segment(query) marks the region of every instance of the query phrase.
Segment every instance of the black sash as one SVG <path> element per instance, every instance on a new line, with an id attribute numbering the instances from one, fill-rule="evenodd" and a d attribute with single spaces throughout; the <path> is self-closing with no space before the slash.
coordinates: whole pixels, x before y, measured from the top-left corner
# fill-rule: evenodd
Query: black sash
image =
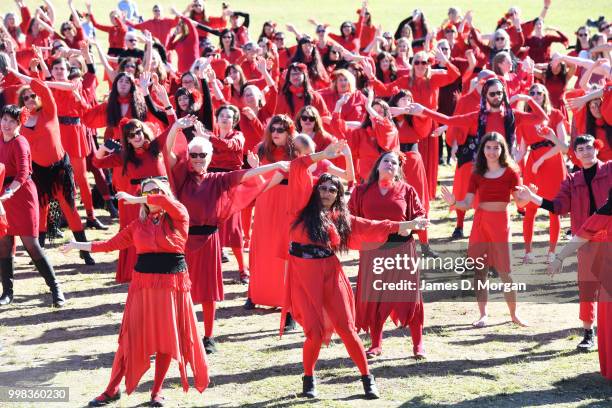
<path id="1" fill-rule="evenodd" d="M 457 160 L 457 166 L 458 168 L 462 166 L 467 163 L 475 161 L 479 145 L 479 140 L 478 136 L 469 135 L 466 139 L 465 143 L 459 146 L 456 154 Z"/>
<path id="2" fill-rule="evenodd" d="M 15 177 L 13 176 L 8 176 L 4 178 L 3 184 L 4 186 L 9 184 L 13 181 Z M 31 179 L 31 175 L 28 175 L 28 176 L 25 181 L 27 181 Z"/>
<path id="3" fill-rule="evenodd" d="M 288 185 L 288 179 L 284 179 L 278 184 L 283 185 Z"/>
<path id="4" fill-rule="evenodd" d="M 138 255 L 137 261 L 134 270 L 141 273 L 171 274 L 175 274 L 186 270 L 187 266 L 185 260 L 184 254 L 174 253 L 143 253 Z"/>
<path id="5" fill-rule="evenodd" d="M 206 171 L 210 173 L 216 173 L 221 172 L 221 173 L 225 172 L 229 172 L 230 170 L 214 167 L 208 167 Z"/>
<path id="6" fill-rule="evenodd" d="M 418 143 L 400 143 L 400 151 L 403 152 L 408 152 L 413 151 L 413 147 Z"/>
<path id="7" fill-rule="evenodd" d="M 317 245 L 309 244 L 302 244 L 294 242 L 291 242 L 289 251 L 290 255 L 301 258 L 306 259 L 321 259 L 330 257 L 334 255 L 334 253 L 332 249 Z"/>
<path id="8" fill-rule="evenodd" d="M 536 143 L 531 144 L 530 147 L 531 150 L 536 150 L 540 148 L 547 147 L 547 146 L 554 147 L 555 145 L 552 141 L 548 140 L 544 140 Z"/>
<path id="9" fill-rule="evenodd" d="M 189 235 L 211 235 L 218 231 L 218 227 L 217 226 L 205 225 L 198 225 L 196 226 L 190 226 L 189 229 Z"/>
<path id="10" fill-rule="evenodd" d="M 60 124 L 67 125 L 77 125 L 81 123 L 79 117 L 59 116 L 58 117 L 58 121 Z"/>

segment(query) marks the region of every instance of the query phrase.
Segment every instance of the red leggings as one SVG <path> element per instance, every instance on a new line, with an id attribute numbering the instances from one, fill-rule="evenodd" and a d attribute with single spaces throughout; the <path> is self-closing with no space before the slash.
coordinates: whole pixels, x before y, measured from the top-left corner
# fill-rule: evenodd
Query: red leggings
<path id="1" fill-rule="evenodd" d="M 172 359 L 170 354 L 156 353 L 155 366 L 155 372 L 154 383 L 152 388 L 151 395 L 154 396 L 160 393 L 167 372 Z M 117 353 L 114 360 L 111 374 L 111 378 L 105 392 L 109 396 L 115 396 L 119 390 L 121 381 L 125 375 L 126 370 L 123 357 Z"/>
<path id="2" fill-rule="evenodd" d="M 86 157 L 86 169 L 93 174 L 96 186 L 105 201 L 110 200 L 111 197 L 109 187 L 106 178 L 102 169 L 97 167 L 93 166 L 92 161 L 93 153 L 92 153 Z"/>
<path id="3" fill-rule="evenodd" d="M 336 330 L 336 331 L 341 338 L 351 358 L 357 366 L 362 375 L 369 375 L 369 369 L 363 345 L 355 330 L 350 331 Z M 323 340 L 321 336 L 311 334 L 307 338 L 303 346 L 303 360 L 304 372 L 306 376 L 312 376 L 316 364 Z"/>
<path id="4" fill-rule="evenodd" d="M 523 234 L 525 245 L 525 252 L 531 252 L 531 247 L 533 236 L 534 223 L 537 211 L 537 209 L 529 206 L 525 210 L 525 214 L 523 220 Z M 549 212 L 550 225 L 549 230 L 549 252 L 554 252 L 559 238 L 560 226 L 559 216 Z"/>
<path id="5" fill-rule="evenodd" d="M 57 200 L 64 215 L 71 231 L 75 232 L 83 230 L 83 227 L 80 216 L 75 207 L 71 206 L 66 200 L 61 189 L 60 189 L 53 193 L 53 197 Z M 45 205 L 40 205 L 39 210 L 39 228 L 40 232 L 47 232 L 47 222 L 49 207 L 49 203 Z"/>
<path id="6" fill-rule="evenodd" d="M 413 344 L 413 354 L 424 354 L 424 348 L 422 338 L 423 326 L 422 322 L 417 322 L 413 323 L 410 323 L 409 326 L 411 336 Z M 375 327 L 372 326 L 370 335 L 372 344 L 371 345 L 372 348 L 381 348 L 382 346 L 383 331 L 384 321 Z"/>
<path id="7" fill-rule="evenodd" d="M 416 232 L 419 238 L 419 240 L 421 244 L 428 244 L 428 234 L 427 230 L 421 230 Z"/>
<path id="8" fill-rule="evenodd" d="M 245 240 L 250 240 L 250 235 L 252 219 L 252 216 L 254 205 L 252 205 L 242 210 L 241 217 L 242 224 L 243 234 Z"/>
<path id="9" fill-rule="evenodd" d="M 81 197 L 81 199 L 86 210 L 87 216 L 89 218 L 94 218 L 94 213 L 92 197 L 89 184 L 87 180 L 86 173 L 86 157 L 70 157 L 70 161 L 72 165 L 74 174 L 75 182 L 79 189 Z"/>
<path id="10" fill-rule="evenodd" d="M 216 301 L 208 301 L 202 303 L 203 312 L 204 328 L 205 337 L 212 337 L 213 335 L 214 324 L 216 308 Z"/>

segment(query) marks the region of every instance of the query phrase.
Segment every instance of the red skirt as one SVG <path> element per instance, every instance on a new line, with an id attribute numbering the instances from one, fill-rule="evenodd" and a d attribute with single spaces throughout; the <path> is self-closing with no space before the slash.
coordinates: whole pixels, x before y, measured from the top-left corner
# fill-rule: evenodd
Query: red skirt
<path id="1" fill-rule="evenodd" d="M 468 246 L 468 256 L 474 259 L 481 257 L 485 257 L 485 263 L 491 267 L 495 267 L 499 273 L 510 273 L 511 269 L 510 262 L 510 223 L 508 211 L 502 211 L 496 212 L 483 210 L 478 208 L 475 213 Z"/>
<path id="2" fill-rule="evenodd" d="M 597 307 L 597 335 L 600 370 L 602 375 L 608 380 L 612 380 L 612 302 L 607 302 L 599 301 Z"/>
<path id="3" fill-rule="evenodd" d="M 243 236 L 241 214 L 240 212 L 237 212 L 232 215 L 224 222 L 219 226 L 219 231 L 218 233 L 220 238 L 221 246 L 228 248 L 238 248 L 242 247 L 243 240 Z"/>
<path id="4" fill-rule="evenodd" d="M 426 211 L 428 215 L 430 206 L 429 201 L 430 195 L 426 172 L 420 152 L 414 151 L 404 152 L 406 159 L 403 168 L 405 181 L 413 187 L 414 187 L 420 200 Z"/>
<path id="5" fill-rule="evenodd" d="M 424 306 L 419 288 L 420 282 L 420 275 L 418 270 L 413 274 L 406 271 L 396 270 L 385 271 L 383 275 L 373 275 L 373 257 L 394 258 L 398 254 L 406 254 L 413 259 L 417 258 L 416 246 L 413 240 L 394 247 L 386 249 L 381 248 L 371 251 L 360 251 L 360 260 L 357 284 L 356 311 L 356 325 L 357 329 L 366 331 L 371 333 L 371 329 L 382 326 L 390 315 L 396 326 L 406 327 L 415 324 L 423 325 L 424 317 Z M 416 285 L 416 290 L 409 293 L 402 292 L 392 293 L 388 291 L 374 291 L 372 284 L 374 279 L 381 277 L 385 282 L 399 282 L 407 279 Z"/>
<path id="6" fill-rule="evenodd" d="M 137 256 L 134 245 L 127 248 L 120 250 L 116 273 L 116 283 L 126 283 L 131 281 L 134 269 L 137 260 Z M 134 205 L 126 205 L 121 199 L 119 202 L 119 214 L 120 230 L 128 226 L 132 221 L 138 218 L 140 206 Z M 114 172 L 115 175 L 118 172 Z"/>
<path id="7" fill-rule="evenodd" d="M 142 376 L 150 368 L 150 357 L 156 353 L 168 354 L 178 362 L 183 389 L 187 391 L 189 387 L 186 370 L 188 363 L 193 373 L 195 388 L 202 393 L 208 385 L 209 379 L 205 353 L 196 328 L 196 319 L 190 294 L 190 281 L 187 271 L 176 274 L 150 274 L 134 272 L 132 281 L 130 285 L 118 341 L 119 345 L 114 365 L 122 362 L 126 370 L 125 379 L 126 390 L 129 395 L 135 390 Z"/>
<path id="8" fill-rule="evenodd" d="M 418 142 L 418 148 L 420 153 L 421 153 L 425 169 L 429 191 L 429 197 L 435 197 L 436 193 L 438 177 L 439 158 L 438 143 L 438 137 L 425 137 Z"/>
<path id="9" fill-rule="evenodd" d="M 218 231 L 213 234 L 209 235 L 189 235 L 186 247 L 185 255 L 191 282 L 191 296 L 194 304 L 198 304 L 211 301 L 220 301 L 224 299 L 224 294 L 221 255 L 221 248 Z"/>
<path id="10" fill-rule="evenodd" d="M 31 177 L 17 190 L 11 198 L 3 202 L 6 212 L 6 217 L 8 224 L 7 235 L 16 236 L 32 236 L 37 237 L 39 232 L 39 205 L 36 187 Z"/>
<path id="11" fill-rule="evenodd" d="M 90 152 L 87 136 L 85 128 L 82 124 L 72 125 L 65 125 L 60 123 L 60 130 L 62 145 L 69 156 L 79 158 L 86 157 Z"/>
<path id="12" fill-rule="evenodd" d="M 464 200 L 468 190 L 469 182 L 474 166 L 474 162 L 467 162 L 461 166 L 456 168 L 454 175 L 453 186 L 452 192 L 458 202 Z M 472 204 L 472 208 L 478 208 L 478 196 L 476 193 Z"/>
<path id="13" fill-rule="evenodd" d="M 527 159 L 523 173 L 525 185 L 534 184 L 538 187 L 537 194 L 544 198 L 550 200 L 554 199 L 560 188 L 561 184 L 568 174 L 561 154 L 557 154 L 549 159 L 545 160 L 536 173 L 532 171 L 533 164 L 547 152 L 552 148 L 550 147 L 544 147 L 533 150 L 530 150 Z M 529 205 L 534 208 L 538 207 L 531 203 Z"/>
<path id="14" fill-rule="evenodd" d="M 249 295 L 254 304 L 278 307 L 284 306 L 285 273 L 285 259 L 281 256 L 288 253 L 289 241 L 289 226 L 291 221 L 289 214 L 288 185 L 278 185 L 265 192 L 258 197 L 255 204 L 254 218 L 251 236 L 249 256 L 250 279 L 249 290 Z"/>

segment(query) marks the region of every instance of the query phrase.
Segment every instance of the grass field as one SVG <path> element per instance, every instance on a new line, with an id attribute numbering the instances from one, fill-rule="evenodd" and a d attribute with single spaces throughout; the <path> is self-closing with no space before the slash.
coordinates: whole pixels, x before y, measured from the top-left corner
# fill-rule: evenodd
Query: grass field
<path id="1" fill-rule="evenodd" d="M 238 276 L 234 262 L 224 265 L 227 299 L 218 306 L 216 336 L 219 352 L 208 358 L 212 385 L 201 395 L 193 390 L 186 394 L 181 391 L 177 366 L 173 362 L 165 386 L 167 406 L 195 407 L 208 406 L 315 406 L 422 407 L 612 407 L 612 385 L 600 377 L 597 353 L 579 354 L 574 349 L 580 338 L 577 303 L 522 303 L 518 306 L 531 327 L 519 328 L 509 323 L 505 304 L 491 302 L 490 325 L 483 329 L 473 329 L 469 323 L 477 316 L 474 302 L 438 302 L 426 304 L 424 342 L 429 357 L 424 362 L 411 359 L 411 341 L 407 330 L 386 326 L 383 356 L 370 363 L 383 397 L 380 401 L 368 402 L 361 399 L 362 390 L 357 371 L 338 338 L 322 350 L 317 368 L 320 399 L 312 402 L 297 396 L 301 389 L 301 347 L 304 334 L 297 332 L 278 338 L 279 312 L 260 308 L 253 312 L 242 310 L 247 287 L 233 283 Z M 1 406 L 79 407 L 100 393 L 108 380 L 128 286 L 114 284 L 116 254 L 96 254 L 96 267 L 85 267 L 74 252 L 67 257 L 59 253 L 56 242 L 47 249 L 68 299 L 66 307 L 60 310 L 49 309 L 50 297 L 43 281 L 33 269 L 22 248 L 18 247 L 14 304 L 0 309 L 0 386 L 61 386 L 70 388 L 69 403 L 17 404 L 0 402 Z M 231 1 L 232 8 L 252 12 L 252 34 L 257 35 L 263 19 L 295 23 L 299 29 L 307 29 L 306 18 L 312 17 L 338 25 L 343 19 L 354 19 L 359 3 L 344 1 L 258 1 Z M 492 29 L 494 21 L 512 4 L 520 5 L 525 19 L 537 15 L 541 7 L 540 2 L 478 1 L 431 2 L 419 4 L 432 23 L 438 25 L 450 4 L 477 10 L 476 21 L 480 27 Z M 588 18 L 611 12 L 609 1 L 554 1 L 547 22 L 570 34 Z M 378 0 L 370 2 L 374 20 L 393 30 L 399 20 L 410 13 L 415 4 L 396 0 L 383 2 Z M 430 217 L 434 222 L 430 234 L 433 249 L 443 248 L 454 226 L 454 218 L 440 201 L 433 201 Z M 539 263 L 528 267 L 517 267 L 514 273 L 541 276 L 548 238 L 546 217 L 541 215 L 536 219 L 535 252 Z M 143 378 L 137 391 L 129 397 L 125 396 L 115 406 L 134 407 L 148 401 L 153 374 L 151 369 Z M 351 252 L 342 258 L 347 273 L 355 283 L 357 253 Z M 111 4 L 97 1 L 93 7 L 103 22 Z M 558 286 L 571 291 L 572 275 L 567 273 L 555 280 Z M 116 224 L 109 232 L 87 232 L 90 239 L 109 238 L 117 229 Z M 442 167 L 440 180 L 448 186 L 453 175 L 450 167 Z M 519 217 L 513 217 L 512 227 L 516 241 L 520 241 L 521 225 Z M 220 9 L 220 1 L 209 1 L 207 5 L 213 15 Z M 146 18 L 150 15 L 151 2 L 138 4 Z M 58 6 L 58 22 L 67 14 L 65 6 Z M 0 12 L 10 11 L 14 5 L 3 2 Z M 470 215 L 466 223 L 466 233 L 471 229 Z M 99 212 L 100 218 L 106 222 L 106 212 Z M 568 219 L 562 219 L 562 227 L 568 227 Z"/>

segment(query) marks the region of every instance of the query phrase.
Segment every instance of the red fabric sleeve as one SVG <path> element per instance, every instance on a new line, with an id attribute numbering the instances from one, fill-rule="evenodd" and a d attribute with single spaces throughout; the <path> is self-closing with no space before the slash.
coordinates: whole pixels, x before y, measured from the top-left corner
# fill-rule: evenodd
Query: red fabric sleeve
<path id="1" fill-rule="evenodd" d="M 568 214 L 571 210 L 571 183 L 573 175 L 571 175 L 562 182 L 561 186 L 559 191 L 553 200 L 554 208 L 554 214 L 561 215 Z"/>
<path id="2" fill-rule="evenodd" d="M 95 18 L 93 14 L 88 15 L 92 24 L 95 28 L 100 30 L 101 31 L 108 33 L 112 32 L 112 31 L 114 27 L 111 25 L 103 25 L 98 22 Z"/>
<path id="3" fill-rule="evenodd" d="M 229 139 L 225 139 L 218 137 L 210 137 L 210 141 L 216 151 L 220 153 L 223 152 L 235 152 L 242 151 L 245 142 L 244 135 L 240 132 L 236 132 L 233 137 Z"/>
<path id="4" fill-rule="evenodd" d="M 450 126 L 469 128 L 474 122 L 477 118 L 478 112 L 474 112 L 462 115 L 450 116 L 445 115 L 427 108 L 423 109 L 423 114 L 437 122 Z"/>
<path id="5" fill-rule="evenodd" d="M 314 185 L 314 179 L 308 171 L 309 166 L 313 164 L 313 162 L 310 156 L 305 156 L 292 160 L 291 162 L 288 179 L 290 203 L 289 212 L 292 217 L 297 217 L 299 213 L 306 205 L 311 196 Z"/>
<path id="6" fill-rule="evenodd" d="M 20 28 L 21 30 L 24 34 L 28 32 L 28 28 L 30 24 L 31 20 L 31 15 L 28 8 L 25 6 L 20 8 L 21 19 Z"/>
<path id="7" fill-rule="evenodd" d="M 476 194 L 478 187 L 479 182 L 479 178 L 480 176 L 473 172 L 470 176 L 467 193 L 468 192 L 469 193 Z"/>
<path id="8" fill-rule="evenodd" d="M 378 146 L 386 151 L 390 151 L 399 148 L 399 142 L 398 131 L 396 127 L 392 121 L 386 118 L 374 118 L 372 121 L 374 133 L 375 133 Z"/>
<path id="9" fill-rule="evenodd" d="M 180 202 L 170 197 L 163 194 L 156 194 L 147 196 L 147 204 L 157 205 L 163 209 L 170 217 L 174 223 L 188 223 L 189 218 L 187 210 Z"/>
<path id="10" fill-rule="evenodd" d="M 89 109 L 82 115 L 81 119 L 83 123 L 86 127 L 93 128 L 102 128 L 107 126 L 107 120 L 106 111 L 108 106 L 108 102 L 104 102 L 94 107 Z"/>
<path id="11" fill-rule="evenodd" d="M 603 99 L 600 110 L 605 122 L 612 127 L 612 85 L 608 85 L 604 88 Z"/>
<path id="12" fill-rule="evenodd" d="M 250 206 L 253 202 L 265 189 L 268 185 L 269 181 L 260 176 L 256 177 L 252 177 L 246 180 L 242 181 L 244 176 L 249 170 L 237 170 L 235 171 L 223 173 L 224 191 L 217 201 L 216 213 L 219 220 L 225 220 L 237 213 Z"/>
<path id="13" fill-rule="evenodd" d="M 47 117 L 53 117 L 57 116 L 57 108 L 55 100 L 51 91 L 44 81 L 35 78 L 30 82 L 31 89 L 35 94 L 41 98 L 42 106 L 42 110 Z"/>
<path id="14" fill-rule="evenodd" d="M 388 220 L 376 221 L 350 215 L 351 227 L 351 232 L 349 242 L 349 248 L 358 250 L 361 249 L 365 243 L 368 248 L 374 243 L 382 243 L 386 242 L 389 234 L 397 233 L 399 229 L 399 222 L 390 221 Z"/>
<path id="15" fill-rule="evenodd" d="M 92 163 L 95 167 L 100 168 L 108 168 L 119 167 L 123 165 L 123 160 L 120 154 L 116 153 L 112 153 L 100 159 L 98 159 L 94 154 L 92 157 Z"/>
<path id="16" fill-rule="evenodd" d="M 96 241 L 91 243 L 91 252 L 107 252 L 124 249 L 129 247 L 133 245 L 132 233 L 136 223 L 142 222 L 138 218 L 134 220 L 124 228 L 119 231 L 116 235 L 109 239 L 104 241 Z"/>
<path id="17" fill-rule="evenodd" d="M 332 119 L 330 124 L 331 128 L 335 135 L 339 139 L 349 139 L 349 137 L 352 132 L 351 130 L 347 128 L 346 123 L 341 117 L 341 113 L 333 112 Z"/>
<path id="18" fill-rule="evenodd" d="M 432 88 L 439 88 L 444 86 L 450 84 L 456 80 L 461 74 L 459 70 L 456 66 L 449 62 L 446 66 L 446 72 L 432 75 L 430 79 L 430 84 Z"/>
<path id="19" fill-rule="evenodd" d="M 260 110 L 258 114 L 258 118 L 263 122 L 269 118 L 273 116 L 276 109 L 278 98 L 278 91 L 276 85 L 275 87 L 271 87 L 266 95 L 266 101 L 264 106 Z M 263 130 L 263 124 L 262 126 L 262 132 Z"/>
<path id="20" fill-rule="evenodd" d="M 531 112 L 523 112 L 515 110 L 514 111 L 517 126 L 528 125 L 535 125 L 545 121 L 549 120 L 548 116 L 544 110 L 536 103 L 531 98 L 528 103 L 532 110 Z"/>
<path id="21" fill-rule="evenodd" d="M 14 181 L 24 184 L 30 175 L 31 161 L 29 146 L 26 137 L 19 137 L 15 139 L 14 149 L 15 161 L 17 172 L 14 177 Z"/>

